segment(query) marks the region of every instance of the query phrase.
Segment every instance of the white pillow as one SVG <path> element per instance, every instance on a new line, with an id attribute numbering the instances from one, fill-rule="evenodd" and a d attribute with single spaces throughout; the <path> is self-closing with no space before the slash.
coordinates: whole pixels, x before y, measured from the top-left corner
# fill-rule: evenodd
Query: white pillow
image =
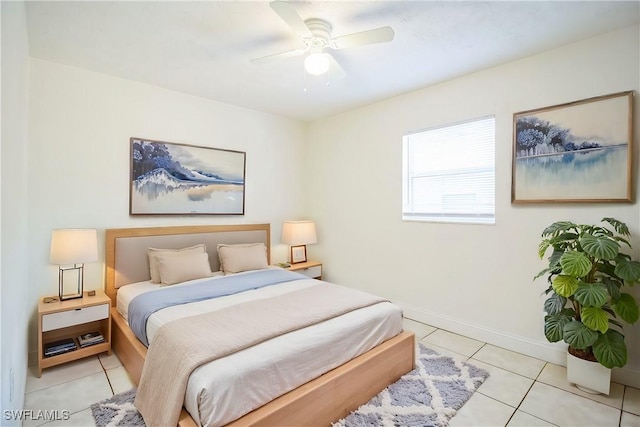
<path id="1" fill-rule="evenodd" d="M 180 249 L 161 249 L 148 247 L 148 252 L 150 271 L 150 281 L 153 283 L 161 283 L 159 270 L 158 269 L 156 258 L 158 254 L 175 254 L 187 252 L 190 253 L 206 253 L 206 248 L 204 244 L 197 245 Z"/>
<path id="2" fill-rule="evenodd" d="M 252 270 L 264 269 L 268 268 L 267 255 L 266 247 L 264 243 L 254 243 L 250 244 L 237 244 L 233 245 L 223 244 L 218 244 L 218 253 L 220 261 L 220 268 L 225 274 L 229 274 Z"/>
<path id="3" fill-rule="evenodd" d="M 213 276 L 212 275 L 207 253 L 194 253 L 187 251 L 173 253 L 161 253 L 156 255 L 156 260 L 160 276 L 160 281 L 162 285 L 171 285 L 186 281 Z"/>

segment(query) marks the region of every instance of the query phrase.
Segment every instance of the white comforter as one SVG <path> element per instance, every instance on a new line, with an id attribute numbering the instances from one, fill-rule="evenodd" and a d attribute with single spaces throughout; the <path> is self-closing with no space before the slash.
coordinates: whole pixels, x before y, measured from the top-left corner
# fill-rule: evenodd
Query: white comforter
<path id="1" fill-rule="evenodd" d="M 204 426 L 224 425 L 283 394 L 367 351 L 384 341 L 398 334 L 402 329 L 402 313 L 398 307 L 390 303 L 381 303 L 355 311 L 319 324 L 281 336 L 202 366 L 194 371 L 189 380 L 184 405 L 196 422 Z M 175 319 L 218 309 L 251 300 L 271 297 L 317 283 L 311 279 L 280 284 L 225 297 L 162 309 L 151 316 L 146 327 L 150 342 L 160 326 Z M 118 292 L 117 308 L 126 320 L 128 304 L 136 295 L 159 287 L 147 281 L 120 288 Z"/>

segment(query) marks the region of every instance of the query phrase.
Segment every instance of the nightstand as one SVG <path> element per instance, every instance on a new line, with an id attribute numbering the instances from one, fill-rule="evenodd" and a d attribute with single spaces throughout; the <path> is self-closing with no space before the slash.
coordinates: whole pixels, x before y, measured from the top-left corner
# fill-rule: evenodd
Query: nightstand
<path id="1" fill-rule="evenodd" d="M 86 291 L 82 298 L 46 303 L 41 299 L 38 306 L 38 376 L 41 376 L 42 370 L 51 367 L 104 352 L 111 354 L 111 317 L 110 313 L 111 299 L 100 290 L 96 290 L 96 295 L 88 296 Z M 72 339 L 78 348 L 71 351 L 59 353 L 45 357 L 45 349 L 52 343 Z M 82 347 L 78 341 L 78 336 L 92 332 L 99 332 L 104 338 L 104 342 Z"/>
<path id="2" fill-rule="evenodd" d="M 309 261 L 306 262 L 293 264 L 287 269 L 291 271 L 295 271 L 299 273 L 303 274 L 311 278 L 322 280 L 322 263 L 319 262 Z"/>

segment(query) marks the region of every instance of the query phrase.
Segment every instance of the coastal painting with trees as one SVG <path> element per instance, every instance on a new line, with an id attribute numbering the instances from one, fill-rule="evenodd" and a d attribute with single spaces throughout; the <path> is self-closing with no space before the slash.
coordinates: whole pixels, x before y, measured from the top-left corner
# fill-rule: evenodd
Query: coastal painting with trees
<path id="1" fill-rule="evenodd" d="M 512 202 L 557 202 L 630 201 L 631 143 L 632 91 L 615 94 L 514 114 L 514 135 L 512 181 Z"/>
<path id="2" fill-rule="evenodd" d="M 244 206 L 245 152 L 131 138 L 131 169 L 130 214 L 244 214 Z"/>

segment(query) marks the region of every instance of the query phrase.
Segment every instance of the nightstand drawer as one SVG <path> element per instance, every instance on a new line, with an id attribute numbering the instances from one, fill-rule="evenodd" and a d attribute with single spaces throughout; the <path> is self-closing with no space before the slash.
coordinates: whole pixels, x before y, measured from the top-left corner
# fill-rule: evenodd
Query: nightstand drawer
<path id="1" fill-rule="evenodd" d="M 44 314 L 42 317 L 42 331 L 44 332 L 99 320 L 104 319 L 109 317 L 109 304 L 104 304 L 100 305 L 69 310 L 50 314 Z"/>
<path id="2" fill-rule="evenodd" d="M 323 276 L 322 275 L 322 267 L 320 266 L 313 266 L 315 267 L 303 268 L 305 269 L 296 270 L 296 272 L 300 273 L 307 276 L 311 278 L 315 278 Z"/>

